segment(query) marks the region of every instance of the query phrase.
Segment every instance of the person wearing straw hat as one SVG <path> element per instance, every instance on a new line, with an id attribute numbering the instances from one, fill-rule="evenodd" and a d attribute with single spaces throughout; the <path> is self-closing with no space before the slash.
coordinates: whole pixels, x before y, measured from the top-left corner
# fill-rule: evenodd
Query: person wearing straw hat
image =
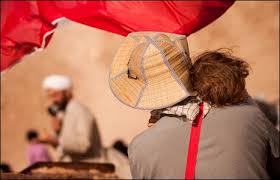
<path id="1" fill-rule="evenodd" d="M 109 81 L 110 88 L 115 97 L 124 104 L 133 108 L 147 110 L 152 110 L 147 130 L 136 136 L 129 145 L 128 152 L 132 177 L 136 179 L 159 179 L 168 178 L 172 179 L 231 178 L 270 178 L 266 168 L 266 144 L 270 145 L 273 155 L 279 158 L 279 144 L 276 140 L 277 134 L 270 126 L 254 103 L 252 103 L 245 89 L 245 78 L 248 74 L 246 65 L 238 62 L 233 58 L 228 57 L 223 63 L 229 59 L 229 64 L 205 70 L 204 78 L 198 78 L 199 65 L 192 66 L 186 36 L 160 32 L 135 32 L 128 35 L 117 52 L 111 66 Z M 227 94 L 227 87 L 222 87 L 234 83 L 236 89 Z M 227 101 L 220 101 L 219 97 L 224 97 Z M 221 56 L 212 56 L 213 61 Z M 214 96 L 219 101 L 211 101 Z M 247 130 L 251 130 L 249 134 L 245 134 Z M 220 92 L 213 90 L 221 88 Z M 207 83 L 207 78 L 212 81 Z M 244 68 L 240 71 L 238 67 Z M 202 91 L 198 85 L 204 90 Z"/>

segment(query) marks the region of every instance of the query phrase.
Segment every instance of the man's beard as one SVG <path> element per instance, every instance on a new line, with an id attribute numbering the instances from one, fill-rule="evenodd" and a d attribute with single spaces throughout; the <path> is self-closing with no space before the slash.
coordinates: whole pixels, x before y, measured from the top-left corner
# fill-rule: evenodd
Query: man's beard
<path id="1" fill-rule="evenodd" d="M 66 108 L 69 101 L 69 99 L 65 96 L 62 101 L 53 103 L 57 106 L 59 107 L 57 108 L 61 111 L 65 111 Z"/>

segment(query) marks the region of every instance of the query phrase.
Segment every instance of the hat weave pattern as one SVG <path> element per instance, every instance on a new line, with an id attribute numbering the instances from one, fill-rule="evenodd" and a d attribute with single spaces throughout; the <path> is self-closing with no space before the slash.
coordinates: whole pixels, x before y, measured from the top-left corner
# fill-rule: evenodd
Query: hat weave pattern
<path id="1" fill-rule="evenodd" d="M 131 107 L 142 109 L 159 109 L 171 106 L 189 96 L 191 94 L 187 91 L 188 71 L 191 65 L 186 37 L 187 36 L 168 33 L 154 32 L 139 32 L 129 34 L 124 41 L 116 54 L 110 70 L 109 84 L 114 95 L 123 103 Z"/>

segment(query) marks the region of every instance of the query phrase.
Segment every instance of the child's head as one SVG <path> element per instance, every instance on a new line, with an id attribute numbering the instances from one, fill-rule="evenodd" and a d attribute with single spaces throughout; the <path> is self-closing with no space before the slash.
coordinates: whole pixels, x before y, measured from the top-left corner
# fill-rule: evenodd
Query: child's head
<path id="1" fill-rule="evenodd" d="M 232 56 L 229 52 L 212 51 L 208 51 L 198 56 L 196 60 L 191 69 L 190 76 L 190 80 L 191 86 L 193 91 L 197 92 L 200 98 L 204 101 L 216 106 L 222 106 L 229 105 L 238 104 L 244 101 L 247 96 L 245 85 L 245 79 L 249 74 L 249 65 L 243 60 L 237 57 Z"/>
<path id="2" fill-rule="evenodd" d="M 33 141 L 38 139 L 38 134 L 36 130 L 29 130 L 26 134 L 26 138 L 28 142 L 33 142 Z"/>

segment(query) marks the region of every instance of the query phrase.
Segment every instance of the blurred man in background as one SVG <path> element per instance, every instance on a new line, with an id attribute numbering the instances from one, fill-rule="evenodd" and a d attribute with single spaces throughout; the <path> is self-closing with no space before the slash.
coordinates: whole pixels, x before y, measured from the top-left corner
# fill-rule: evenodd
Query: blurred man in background
<path id="1" fill-rule="evenodd" d="M 51 123 L 56 135 L 57 136 L 49 135 L 41 139 L 43 142 L 48 143 L 56 147 L 58 153 L 61 161 L 75 161 L 98 162 L 105 162 L 114 164 L 116 168 L 116 171 L 121 178 L 131 178 L 128 160 L 126 156 L 113 148 L 103 148 L 96 120 L 88 108 L 73 98 L 72 87 L 72 83 L 69 77 L 61 75 L 50 75 L 43 80 L 43 88 L 46 93 L 48 102 L 47 111 L 51 118 Z"/>
<path id="2" fill-rule="evenodd" d="M 39 139 L 37 131 L 33 130 L 29 130 L 26 135 L 26 138 L 29 144 L 27 151 L 27 157 L 29 165 L 31 165 L 37 162 L 45 162 L 52 161 L 52 159 L 48 152 L 48 151 L 44 144 L 41 143 Z"/>
<path id="3" fill-rule="evenodd" d="M 57 148 L 61 160 L 79 161 L 83 161 L 97 157 L 101 156 L 101 142 L 98 128 L 95 119 L 87 107 L 86 107 L 74 99 L 73 100 L 72 88 L 72 84 L 71 79 L 67 77 L 62 75 L 52 75 L 45 78 L 43 82 L 43 88 L 46 92 L 48 103 L 47 107 L 47 111 L 51 118 L 51 123 L 54 130 L 56 134 L 56 136 L 47 135 L 47 136 L 41 140 L 50 144 Z"/>

